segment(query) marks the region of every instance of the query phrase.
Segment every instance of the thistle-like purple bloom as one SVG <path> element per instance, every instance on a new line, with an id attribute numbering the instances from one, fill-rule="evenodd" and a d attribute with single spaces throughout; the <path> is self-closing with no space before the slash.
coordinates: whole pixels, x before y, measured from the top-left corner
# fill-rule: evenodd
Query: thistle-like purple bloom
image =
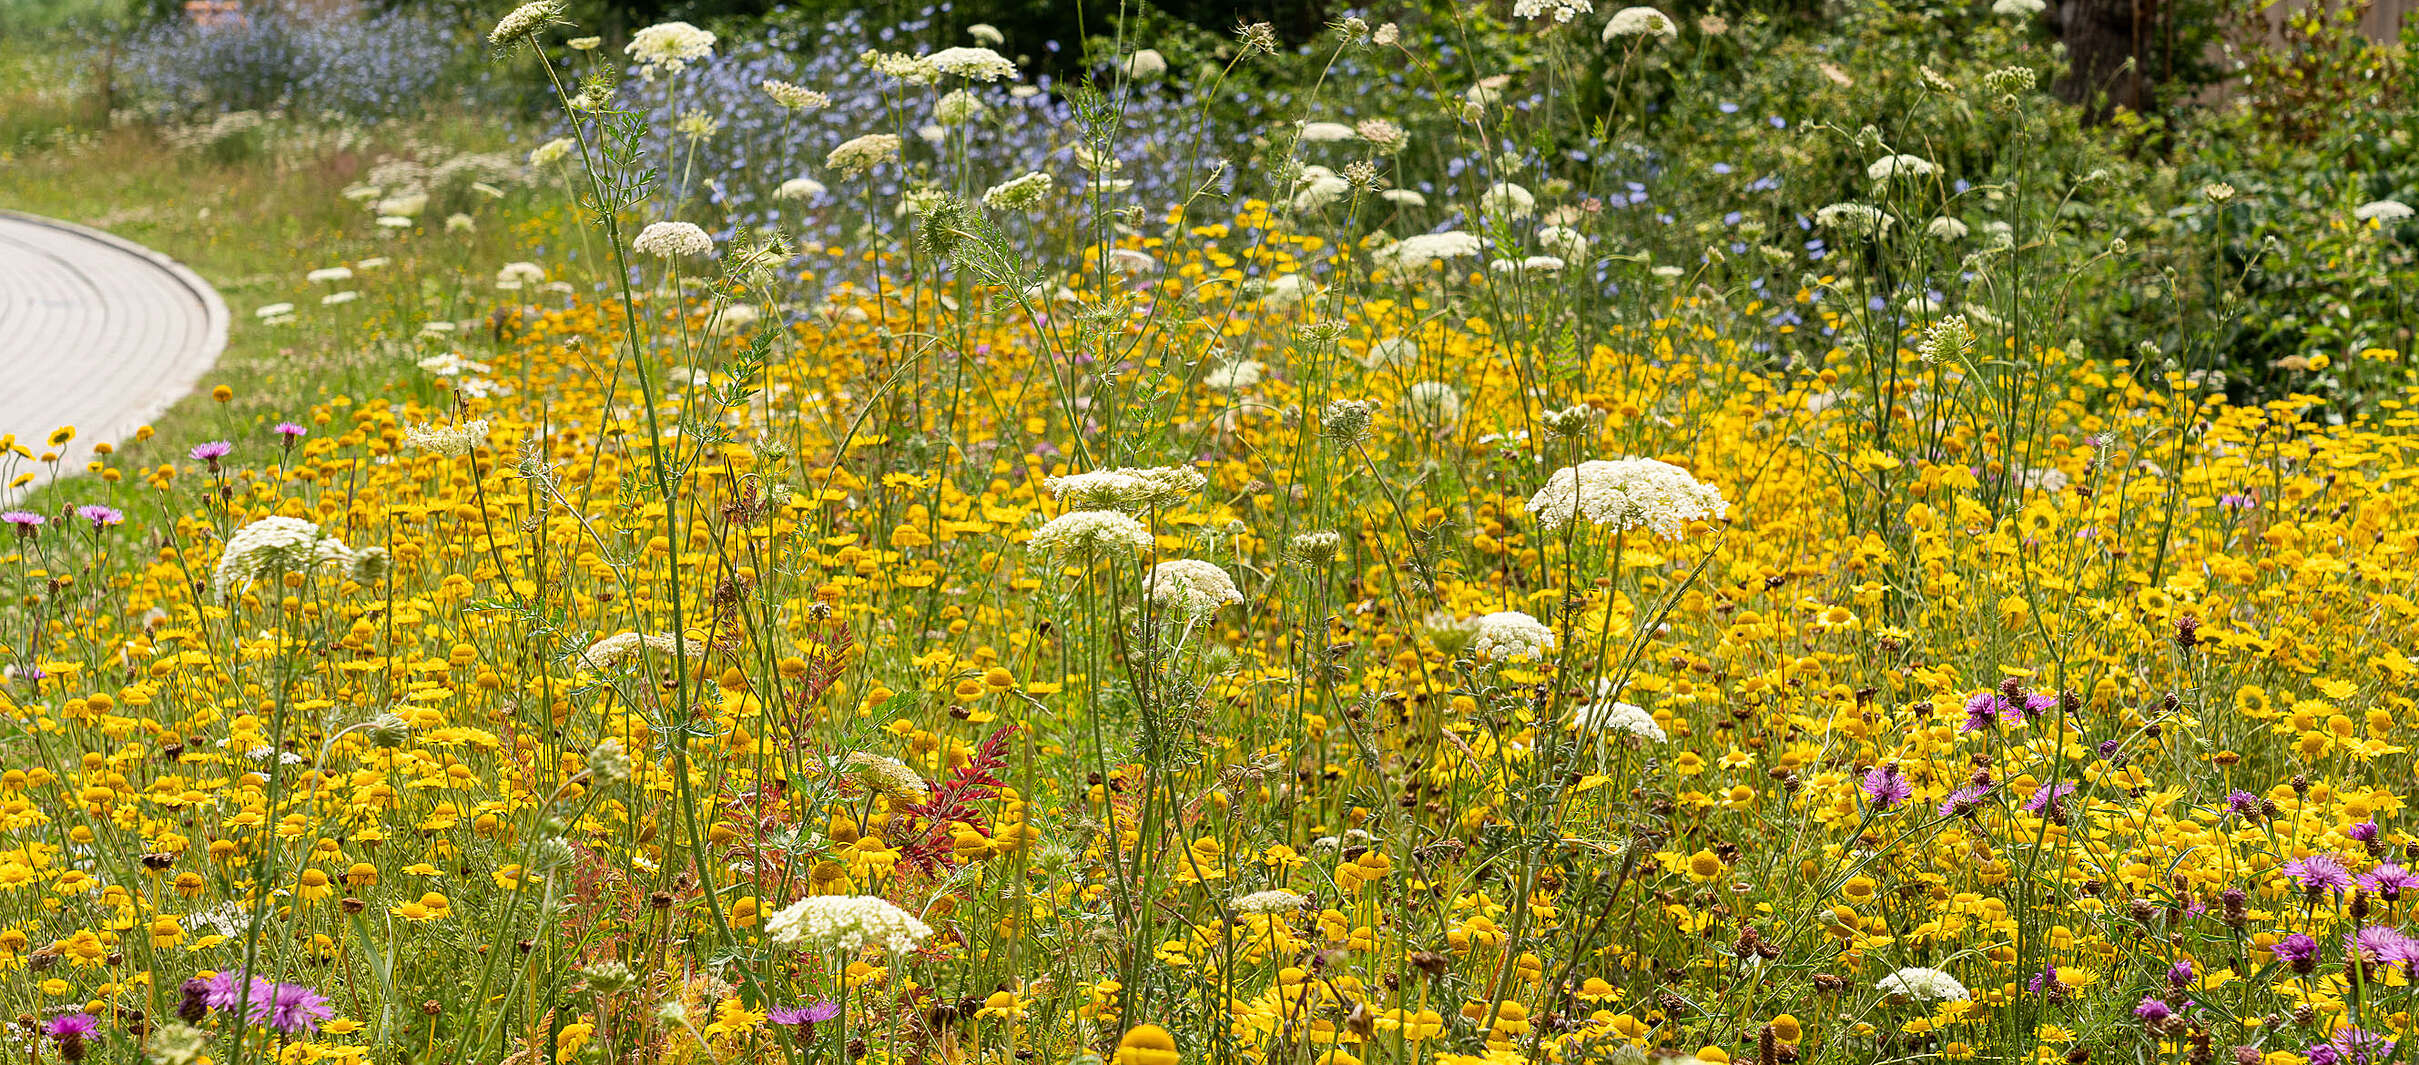
<path id="1" fill-rule="evenodd" d="M 98 1038 L 99 1025 L 94 1017 L 79 1011 L 60 1015 L 50 1020 L 45 1031 L 57 1043 L 61 1059 L 71 1064 L 82 1061 L 88 1052 L 87 1042 Z"/>
<path id="2" fill-rule="evenodd" d="M 2298 880 L 2306 891 L 2313 893 L 2325 891 L 2339 893 L 2353 885 L 2353 877 L 2338 860 L 2328 855 L 2319 854 L 2285 863 L 2281 870 L 2285 875 Z"/>
<path id="3" fill-rule="evenodd" d="M 2315 970 L 2319 946 L 2312 937 L 2301 933 L 2292 933 L 2280 939 L 2271 949 L 2276 958 L 2297 974 L 2306 975 Z"/>
<path id="4" fill-rule="evenodd" d="M 2261 812 L 2261 801 L 2257 795 L 2238 789 L 2230 792 L 2227 799 L 2227 805 L 2230 812 L 2247 819 L 2257 818 Z"/>
<path id="5" fill-rule="evenodd" d="M 230 442 L 221 440 L 202 443 L 190 449 L 189 455 L 193 460 L 210 462 L 215 468 L 217 461 L 231 453 L 233 446 Z"/>
<path id="6" fill-rule="evenodd" d="M 768 1011 L 767 1018 L 771 1023 L 781 1025 L 806 1025 L 832 1020 L 840 1014 L 841 1008 L 837 1003 L 829 1000 L 821 1000 L 794 1007 L 779 1007 Z"/>
<path id="7" fill-rule="evenodd" d="M 328 999 L 310 988 L 299 984 L 276 983 L 271 986 L 271 998 L 264 1009 L 256 1012 L 255 1020 L 265 1022 L 268 1027 L 288 1035 L 317 1031 L 320 1022 L 333 1018 L 335 1012 Z"/>
<path id="8" fill-rule="evenodd" d="M 2173 1011 L 2166 1002 L 2154 996 L 2145 996 L 2133 1010 L 2134 1015 L 2146 1023 L 2155 1025 L 2166 1020 L 2173 1015 Z"/>
<path id="9" fill-rule="evenodd" d="M 2345 951 L 2347 959 L 2368 966 L 2401 966 L 2410 964 L 2419 953 L 2419 944 L 2398 930 L 2387 926 L 2372 925 L 2346 934 Z"/>
<path id="10" fill-rule="evenodd" d="M 2379 835 L 2379 827 L 2374 821 L 2370 820 L 2351 825 L 2346 831 L 2347 836 L 2356 842 L 2367 844 L 2375 842 Z"/>
<path id="11" fill-rule="evenodd" d="M 125 519 L 123 513 L 114 508 L 100 504 L 86 504 L 76 508 L 75 515 L 91 522 L 96 530 L 108 526 L 119 524 Z"/>
<path id="12" fill-rule="evenodd" d="M 0 521 L 12 527 L 20 538 L 30 538 L 36 534 L 40 526 L 46 523 L 47 519 L 41 515 L 19 510 L 0 512 Z"/>
<path id="13" fill-rule="evenodd" d="M 1992 791 L 1991 787 L 1983 785 L 1969 785 L 1953 792 L 1943 800 L 1938 809 L 1939 816 L 1960 816 L 1973 812 Z"/>
<path id="14" fill-rule="evenodd" d="M 297 423 L 288 421 L 280 423 L 271 430 L 276 434 L 286 438 L 290 442 L 307 434 L 309 430 Z"/>
<path id="15" fill-rule="evenodd" d="M 1960 729 L 1961 733 L 1987 729 L 1995 722 L 2012 724 L 2023 720 L 2023 711 L 1996 691 L 1984 691 L 1970 698 L 1965 705 L 1967 719 Z"/>
<path id="16" fill-rule="evenodd" d="M 1899 774 L 1895 765 L 1887 765 L 1871 770 L 1864 776 L 1861 787 L 1878 810 L 1886 810 L 1906 802 L 1913 794 L 1912 784 Z"/>
<path id="17" fill-rule="evenodd" d="M 2169 984 L 2174 987 L 2180 988 L 2188 986 L 2193 980 L 2195 975 L 2194 967 L 2189 960 L 2182 960 L 2175 963 L 2169 970 L 2166 977 Z"/>
<path id="18" fill-rule="evenodd" d="M 2369 872 L 2359 876 L 2357 881 L 2361 887 L 2390 902 L 2399 901 L 2404 893 L 2419 885 L 2419 876 L 2397 864 L 2388 862 L 2380 865 Z"/>
<path id="19" fill-rule="evenodd" d="M 2336 1031 L 2328 1041 L 2310 1046 L 2303 1052 L 2310 1065 L 2382 1065 L 2391 1057 L 2396 1044 L 2394 1040 L 2356 1027 L 2346 1027 Z"/>
<path id="20" fill-rule="evenodd" d="M 2057 800 L 2073 794 L 2077 786 L 2072 781 L 2040 785 L 2022 805 L 2027 812 L 2041 813 Z"/>

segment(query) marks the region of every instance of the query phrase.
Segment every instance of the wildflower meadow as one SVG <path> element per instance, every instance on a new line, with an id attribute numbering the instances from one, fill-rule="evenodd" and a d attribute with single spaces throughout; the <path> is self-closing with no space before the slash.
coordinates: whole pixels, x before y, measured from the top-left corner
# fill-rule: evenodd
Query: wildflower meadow
<path id="1" fill-rule="evenodd" d="M 2322 3 L 2268 38 L 2187 39 L 2229 58 L 2200 99 L 2145 103 L 2068 88 L 2085 55 L 2037 0 L 1600 9 L 1583 0 L 1324 9 L 1302 26 L 1109 7 L 1064 40 L 965 8 L 655 18 L 538 0 L 512 10 L 279 8 L 199 24 L 175 14 L 115 31 L 104 104 L 89 67 L 31 53 L 8 120 L 0 204 L 115 221 L 201 266 L 234 305 L 234 343 L 201 392 L 123 440 L 20 425 L 0 456 L 0 1058 L 30 1062 L 1371 1065 L 2003 1062 L 2384 1065 L 2419 1055 L 2419 828 L 2402 793 L 2419 788 L 2419 381 L 2409 371 L 2419 292 L 2419 26 L 2379 40 Z M 161 159 L 238 198 L 146 201 Z"/>

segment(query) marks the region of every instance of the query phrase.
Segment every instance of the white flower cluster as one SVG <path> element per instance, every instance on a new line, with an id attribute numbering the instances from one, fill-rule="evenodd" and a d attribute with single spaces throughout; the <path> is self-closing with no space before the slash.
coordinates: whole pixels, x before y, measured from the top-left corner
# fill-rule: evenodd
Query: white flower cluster
<path id="1" fill-rule="evenodd" d="M 933 932 L 929 925 L 879 896 L 807 896 L 770 916 L 765 927 L 774 942 L 787 946 L 854 952 L 869 944 L 900 953 L 912 950 Z"/>
<path id="2" fill-rule="evenodd" d="M 781 107 L 804 112 L 830 107 L 832 99 L 827 93 L 806 88 L 783 80 L 767 79 L 761 83 L 761 89 Z"/>
<path id="3" fill-rule="evenodd" d="M 1279 276 L 1268 283 L 1259 300 L 1261 306 L 1273 311 L 1281 311 L 1305 305 L 1317 299 L 1322 291 L 1306 274 L 1288 273 Z"/>
<path id="4" fill-rule="evenodd" d="M 1054 186 L 1054 180 L 1049 173 L 1034 171 L 987 189 L 982 196 L 983 206 L 993 210 L 1024 210 L 1038 206 L 1046 200 Z"/>
<path id="5" fill-rule="evenodd" d="M 1199 559 L 1175 559 L 1159 563 L 1149 572 L 1143 588 L 1154 604 L 1181 620 L 1192 621 L 1210 615 L 1225 605 L 1243 603 L 1243 597 L 1228 574 L 1215 564 Z"/>
<path id="6" fill-rule="evenodd" d="M 1203 378 L 1206 387 L 1220 391 L 1239 391 L 1256 385 L 1263 379 L 1266 368 L 1265 364 L 1251 360 L 1240 360 L 1215 366 Z"/>
<path id="7" fill-rule="evenodd" d="M 851 139 L 835 147 L 827 156 L 825 167 L 847 176 L 862 174 L 875 166 L 900 158 L 902 139 L 895 134 L 868 134 Z"/>
<path id="8" fill-rule="evenodd" d="M 1668 736 L 1647 710 L 1634 704 L 1606 699 L 1598 699 L 1580 707 L 1574 715 L 1573 730 L 1583 732 L 1624 732 L 1655 743 L 1667 742 Z"/>
<path id="9" fill-rule="evenodd" d="M 597 640 L 580 655 L 582 663 L 592 671 L 604 672 L 617 667 L 644 649 L 665 653 L 678 653 L 682 643 L 669 634 L 653 634 L 634 632 L 624 632 Z M 704 649 L 702 641 L 692 639 L 685 641 L 689 656 L 702 656 Z"/>
<path id="10" fill-rule="evenodd" d="M 929 797 L 929 786 L 916 771 L 897 759 L 863 752 L 851 752 L 843 764 L 867 787 L 889 798 L 920 803 Z"/>
<path id="11" fill-rule="evenodd" d="M 2399 201 L 2387 199 L 2368 202 L 2354 209 L 2352 213 L 2354 219 L 2363 222 L 2375 221 L 2384 222 L 2394 222 L 2411 217 L 2414 212 L 2413 208 Z"/>
<path id="12" fill-rule="evenodd" d="M 1567 24 L 1579 15 L 1593 12 L 1592 0 L 1517 0 L 1512 11 L 1516 18 L 1536 18 L 1550 15 L 1557 24 Z"/>
<path id="13" fill-rule="evenodd" d="M 1304 168 L 1296 180 L 1296 191 L 1291 202 L 1297 213 L 1312 213 L 1338 202 L 1351 192 L 1351 184 L 1329 167 L 1312 165 Z"/>
<path id="14" fill-rule="evenodd" d="M 1416 364 L 1422 356 L 1417 341 L 1410 338 L 1395 336 L 1380 339 L 1372 343 L 1360 361 L 1367 367 L 1374 368 L 1389 366 L 1410 366 Z"/>
<path id="15" fill-rule="evenodd" d="M 1471 257 L 1480 253 L 1483 244 L 1477 235 L 1464 231 L 1452 230 L 1407 237 L 1375 252 L 1372 257 L 1380 264 L 1404 274 L 1417 272 L 1434 263 L 1456 258 Z"/>
<path id="16" fill-rule="evenodd" d="M 1016 79 L 1017 70 L 1013 62 L 988 47 L 951 47 L 925 57 L 925 62 L 940 74 L 962 77 L 973 81 L 990 82 Z"/>
<path id="17" fill-rule="evenodd" d="M 1118 468 L 1044 478 L 1044 488 L 1071 507 L 1081 510 L 1113 510 L 1134 511 L 1171 508 L 1180 505 L 1208 484 L 1206 476 L 1190 466 Z"/>
<path id="18" fill-rule="evenodd" d="M 1923 1002 L 1935 1002 L 1966 999 L 1970 997 L 1967 988 L 1951 974 L 1937 968 L 1921 967 L 1910 967 L 1900 969 L 1882 978 L 1877 984 L 1877 990 L 1887 994 L 1903 995 Z"/>
<path id="19" fill-rule="evenodd" d="M 1653 459 L 1594 460 L 1558 470 L 1527 504 L 1527 510 L 1538 518 L 1541 528 L 1552 530 L 1580 517 L 1595 526 L 1626 530 L 1643 526 L 1668 539 L 1681 539 L 1690 521 L 1726 517 L 1728 505 L 1717 487 L 1701 482 L 1679 467 Z"/>
<path id="20" fill-rule="evenodd" d="M 1301 127 L 1299 136 L 1302 141 L 1310 143 L 1329 143 L 1349 141 L 1358 137 L 1353 127 L 1330 121 L 1314 121 L 1305 123 Z"/>
<path id="21" fill-rule="evenodd" d="M 1281 888 L 1250 893 L 1236 898 L 1230 903 L 1235 912 L 1250 915 L 1271 915 L 1292 913 L 1300 910 L 1307 901 L 1304 896 Z"/>
<path id="22" fill-rule="evenodd" d="M 775 198 L 785 200 L 800 200 L 820 197 L 827 192 L 826 186 L 811 178 L 799 177 L 786 180 L 775 190 Z"/>
<path id="23" fill-rule="evenodd" d="M 450 425 L 423 424 L 404 427 L 403 433 L 404 444 L 451 458 L 462 458 L 486 441 L 490 426 L 486 419 L 474 419 L 469 421 Z"/>
<path id="24" fill-rule="evenodd" d="M 272 516 L 256 520 L 237 530 L 227 541 L 212 578 L 213 596 L 222 601 L 254 579 L 318 568 L 353 569 L 360 556 L 336 537 L 324 534 L 317 524 L 298 518 Z"/>
<path id="25" fill-rule="evenodd" d="M 1480 206 L 1483 213 L 1492 216 L 1500 215 L 1515 219 L 1526 218 L 1535 212 L 1535 196 L 1524 187 L 1513 183 L 1500 182 L 1492 185 L 1481 195 Z"/>
<path id="26" fill-rule="evenodd" d="M 1439 381 L 1423 381 L 1414 384 L 1406 391 L 1403 401 L 1404 407 L 1413 421 L 1434 429 L 1448 428 L 1457 423 L 1461 412 L 1461 399 L 1457 391 L 1449 385 Z"/>
<path id="27" fill-rule="evenodd" d="M 1866 239 L 1876 238 L 1887 232 L 1893 219 L 1879 207 L 1861 203 L 1844 202 L 1827 205 L 1816 210 L 1815 221 L 1818 226 L 1853 238 Z"/>
<path id="28" fill-rule="evenodd" d="M 573 138 L 554 138 L 532 150 L 528 157 L 529 164 L 534 167 L 543 168 L 552 166 L 563 161 L 576 149 L 577 145 Z"/>
<path id="29" fill-rule="evenodd" d="M 566 0 L 533 0 L 518 7 L 499 20 L 489 36 L 492 47 L 503 49 L 533 35 L 544 27 L 561 21 Z"/>
<path id="30" fill-rule="evenodd" d="M 1554 646 L 1555 638 L 1550 628 L 1526 612 L 1505 611 L 1482 615 L 1474 622 L 1474 633 L 1468 646 L 1471 653 L 1479 658 L 1492 661 L 1502 661 L 1516 657 L 1539 658 Z"/>
<path id="31" fill-rule="evenodd" d="M 645 227 L 633 241 L 633 249 L 640 253 L 667 259 L 679 257 L 711 254 L 714 247 L 713 239 L 700 227 L 692 223 L 677 221 L 654 222 Z"/>
<path id="32" fill-rule="evenodd" d="M 1933 163 L 1920 157 L 1907 154 L 1893 154 L 1876 160 L 1869 165 L 1866 172 L 1869 179 L 1875 182 L 1885 182 L 1895 178 L 1917 180 L 1935 175 L 1939 170 Z"/>
<path id="33" fill-rule="evenodd" d="M 1068 512 L 1052 519 L 1036 530 L 1028 544 L 1032 550 L 1066 554 L 1083 559 L 1123 552 L 1130 553 L 1150 549 L 1156 541 L 1146 526 L 1128 514 L 1107 510 L 1080 510 Z"/>
<path id="34" fill-rule="evenodd" d="M 1627 37 L 1653 37 L 1665 40 L 1677 39 L 1677 24 L 1667 15 L 1652 7 L 1634 6 L 1617 11 L 1608 22 L 1601 37 L 1606 44 Z"/>
<path id="35" fill-rule="evenodd" d="M 1382 119 L 1369 119 L 1358 122 L 1354 128 L 1355 134 L 1381 155 L 1397 155 L 1409 145 L 1410 133 L 1397 123 Z"/>
<path id="36" fill-rule="evenodd" d="M 676 74 L 685 69 L 688 63 L 710 57 L 717 35 L 683 21 L 674 21 L 647 27 L 638 31 L 626 48 L 626 53 L 641 62 L 642 77 L 651 81 L 658 71 Z"/>
<path id="37" fill-rule="evenodd" d="M 1127 77 L 1137 80 L 1152 80 L 1164 75 L 1168 69 L 1168 65 L 1163 55 L 1155 49 L 1144 48 L 1134 53 L 1124 65 L 1124 71 Z"/>

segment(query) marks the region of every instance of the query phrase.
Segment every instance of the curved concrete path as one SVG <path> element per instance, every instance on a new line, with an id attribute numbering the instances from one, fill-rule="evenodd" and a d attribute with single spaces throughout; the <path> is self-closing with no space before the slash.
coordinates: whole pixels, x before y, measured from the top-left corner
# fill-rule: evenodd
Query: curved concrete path
<path id="1" fill-rule="evenodd" d="M 38 455 L 49 432 L 64 424 L 77 427 L 77 440 L 62 455 L 61 471 L 81 471 L 91 443 L 122 440 L 190 391 L 225 348 L 229 323 L 227 307 L 212 287 L 188 269 L 144 247 L 100 231 L 60 221 L 0 209 L 0 433 L 12 433 Z"/>

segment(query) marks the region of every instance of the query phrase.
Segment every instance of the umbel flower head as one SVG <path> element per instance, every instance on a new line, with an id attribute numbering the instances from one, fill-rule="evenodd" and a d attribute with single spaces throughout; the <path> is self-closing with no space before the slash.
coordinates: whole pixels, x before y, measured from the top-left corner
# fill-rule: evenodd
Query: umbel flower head
<path id="1" fill-rule="evenodd" d="M 700 227 L 692 223 L 681 221 L 661 221 L 647 225 L 633 241 L 632 248 L 637 252 L 666 259 L 711 254 L 714 247 L 713 239 Z"/>
<path id="2" fill-rule="evenodd" d="M 870 944 L 898 954 L 912 950 L 933 932 L 925 923 L 886 900 L 875 896 L 827 896 L 807 896 L 772 915 L 765 927 L 774 942 L 786 946 L 853 953 Z"/>
<path id="3" fill-rule="evenodd" d="M 298 518 L 271 516 L 247 524 L 229 538 L 212 577 L 213 596 L 222 601 L 254 579 L 317 568 L 353 569 L 356 554 L 336 537 L 324 534 L 317 524 Z"/>
<path id="4" fill-rule="evenodd" d="M 1181 620 L 1192 621 L 1213 613 L 1224 605 L 1241 603 L 1244 599 L 1228 574 L 1213 563 L 1196 559 L 1176 559 L 1159 563 L 1149 573 L 1144 584 L 1145 592 L 1154 604 Z"/>
<path id="5" fill-rule="evenodd" d="M 1531 615 L 1517 610 L 1485 614 L 1476 619 L 1468 651 L 1482 660 L 1500 662 L 1516 657 L 1539 658 L 1556 645 L 1552 630 Z"/>
<path id="6" fill-rule="evenodd" d="M 1667 539 L 1681 539 L 1690 521 L 1719 519 L 1727 515 L 1728 505 L 1717 487 L 1700 482 L 1679 467 L 1653 459 L 1631 458 L 1613 461 L 1595 460 L 1559 470 L 1527 504 L 1527 510 L 1538 518 L 1540 527 L 1551 531 L 1580 518 L 1592 525 L 1622 532 L 1642 526 Z"/>
<path id="7" fill-rule="evenodd" d="M 1677 38 L 1677 25 L 1669 16 L 1652 7 L 1634 6 L 1617 11 L 1608 22 L 1601 38 L 1607 44 L 1627 38 L 1638 37 L 1652 37 L 1663 40 L 1672 40 Z"/>
<path id="8" fill-rule="evenodd" d="M 1952 975 L 1939 969 L 1926 967 L 1909 967 L 1900 969 L 1882 978 L 1877 984 L 1877 989 L 1886 995 L 1902 995 L 1920 1002 L 1931 1003 L 1954 1000 L 1965 1000 L 1970 997 L 1967 988 Z"/>
<path id="9" fill-rule="evenodd" d="M 1182 505 L 1207 484 L 1207 476 L 1190 466 L 1118 468 L 1044 478 L 1044 488 L 1070 507 L 1080 510 L 1103 510 L 1138 511 L 1168 509 Z"/>
<path id="10" fill-rule="evenodd" d="M 684 21 L 674 21 L 647 27 L 637 32 L 626 48 L 626 53 L 640 62 L 642 77 L 650 82 L 659 71 L 678 74 L 688 63 L 710 57 L 717 35 Z"/>
<path id="11" fill-rule="evenodd" d="M 490 46 L 501 51 L 530 38 L 547 26 L 561 23 L 566 0 L 533 0 L 516 8 L 497 22 L 490 35 Z"/>
<path id="12" fill-rule="evenodd" d="M 893 134 L 869 134 L 850 139 L 835 147 L 827 156 L 825 167 L 844 176 L 855 176 L 870 170 L 875 166 L 899 159 L 902 145 L 901 137 Z"/>
<path id="13" fill-rule="evenodd" d="M 696 639 L 676 640 L 671 634 L 624 632 L 597 640 L 579 655 L 582 663 L 592 671 L 605 672 L 617 667 L 645 649 L 667 654 L 677 653 L 684 643 L 691 658 L 704 653 L 704 642 Z"/>
<path id="14" fill-rule="evenodd" d="M 1079 560 L 1133 553 L 1149 549 L 1156 542 L 1149 530 L 1138 520 L 1122 512 L 1105 510 L 1079 510 L 1066 513 L 1043 524 L 1032 537 L 1028 545 L 1034 550 L 1066 555 Z"/>
<path id="15" fill-rule="evenodd" d="M 973 81 L 990 82 L 1016 79 L 1017 71 L 1014 63 L 990 48 L 984 47 L 952 47 L 932 54 L 924 59 L 932 69 L 943 75 L 959 76 Z"/>
<path id="16" fill-rule="evenodd" d="M 404 429 L 404 441 L 407 445 L 451 458 L 459 458 L 467 455 L 486 441 L 490 425 L 486 419 L 474 419 L 469 421 L 443 426 L 428 424 L 409 426 Z"/>

